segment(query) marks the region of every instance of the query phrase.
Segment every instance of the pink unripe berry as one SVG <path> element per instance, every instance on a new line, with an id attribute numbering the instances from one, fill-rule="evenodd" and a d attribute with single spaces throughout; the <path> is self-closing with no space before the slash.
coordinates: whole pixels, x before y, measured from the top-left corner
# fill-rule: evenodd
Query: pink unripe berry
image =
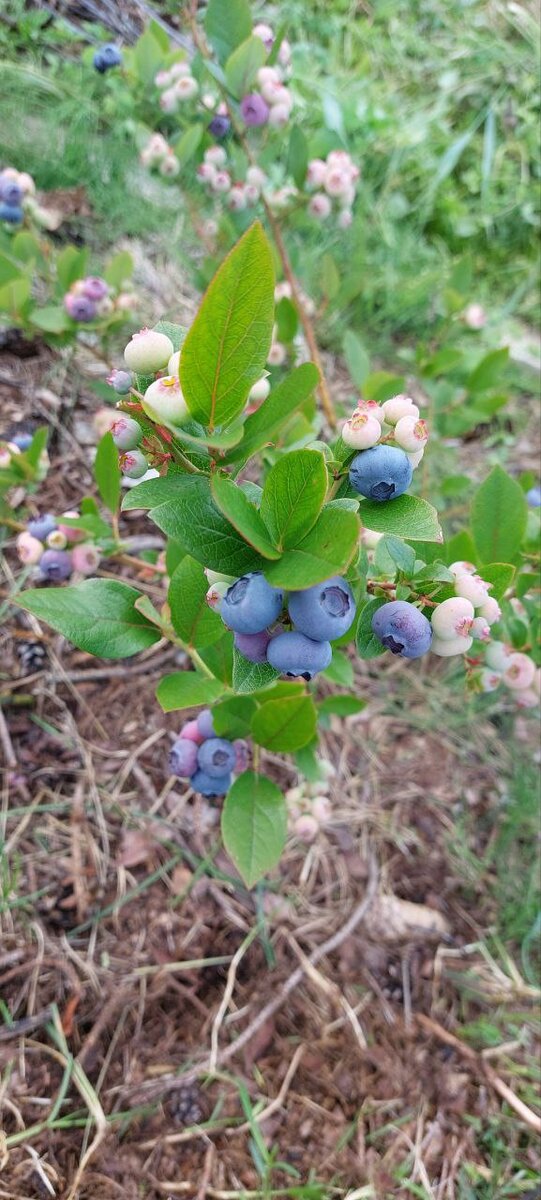
<path id="1" fill-rule="evenodd" d="M 426 422 L 418 419 L 411 415 L 402 417 L 399 419 L 395 427 L 394 435 L 396 443 L 403 449 L 412 453 L 424 448 L 428 439 L 428 428 Z"/>
<path id="2" fill-rule="evenodd" d="M 472 621 L 471 631 L 471 635 L 476 639 L 487 643 L 490 639 L 490 625 L 482 616 L 478 616 Z"/>
<path id="3" fill-rule="evenodd" d="M 523 691 L 531 688 L 534 682 L 536 673 L 535 664 L 527 655 L 518 652 L 511 655 L 504 673 L 503 678 L 504 683 L 510 688 L 514 690 Z"/>
<path id="4" fill-rule="evenodd" d="M 419 418 L 419 410 L 411 398 L 405 395 L 401 394 L 386 400 L 382 406 L 384 415 L 385 422 L 394 426 L 404 417 L 408 417 Z M 414 445 L 413 449 L 419 448 Z"/>
<path id="5" fill-rule="evenodd" d="M 539 697 L 533 689 L 526 689 L 522 691 L 515 691 L 514 696 L 516 703 L 519 708 L 533 708 L 540 704 Z"/>
<path id="6" fill-rule="evenodd" d="M 60 532 L 64 535 L 68 543 L 76 543 L 82 541 L 86 536 L 85 530 L 67 525 L 61 523 L 62 517 L 75 520 L 80 517 L 80 513 L 76 510 L 68 510 L 62 514 L 57 527 Z"/>
<path id="7" fill-rule="evenodd" d="M 344 208 L 339 213 L 337 219 L 337 224 L 339 229 L 344 230 L 350 227 L 353 221 L 353 214 L 350 208 Z"/>
<path id="8" fill-rule="evenodd" d="M 319 794 L 314 797 L 312 804 L 312 813 L 314 817 L 319 823 L 323 824 L 329 821 L 331 816 L 331 807 L 329 799 L 326 795 Z"/>
<path id="9" fill-rule="evenodd" d="M 100 551 L 93 543 L 84 543 L 73 547 L 72 554 L 72 562 L 73 570 L 85 576 L 90 576 L 94 574 L 98 567 L 100 562 Z"/>
<path id="10" fill-rule="evenodd" d="M 384 416 L 382 407 L 375 400 L 368 400 L 361 398 L 358 402 L 354 411 L 354 417 L 358 414 L 363 413 L 375 418 L 379 421 L 380 425 L 383 424 Z"/>
<path id="11" fill-rule="evenodd" d="M 470 631 L 475 614 L 473 604 L 468 600 L 462 597 L 454 597 L 444 601 L 433 610 L 431 621 L 434 633 L 438 639 L 451 640 L 458 638 L 468 639 L 471 645 Z"/>
<path id="12" fill-rule="evenodd" d="M 174 79 L 179 79 L 185 77 L 190 76 L 191 72 L 189 63 L 186 61 L 178 61 L 173 63 L 170 69 L 170 76 Z"/>
<path id="13" fill-rule="evenodd" d="M 232 183 L 230 175 L 227 171 L 217 171 L 211 184 L 213 190 L 219 193 L 225 193 L 229 192 Z"/>
<path id="14" fill-rule="evenodd" d="M 378 543 L 384 535 L 383 533 L 374 531 L 366 528 L 363 528 L 361 535 L 362 544 L 369 550 L 375 549 Z"/>
<path id="15" fill-rule="evenodd" d="M 473 330 L 479 330 L 483 328 L 486 323 L 487 317 L 485 310 L 480 304 L 475 302 L 468 305 L 464 311 L 463 318 L 466 325 Z"/>
<path id="16" fill-rule="evenodd" d="M 481 690 L 485 693 L 489 693 L 495 691 L 501 683 L 501 675 L 489 668 L 485 668 L 481 672 L 479 679 Z"/>
<path id="17" fill-rule="evenodd" d="M 199 89 L 197 81 L 190 75 L 187 75 L 176 80 L 174 87 L 178 97 L 181 101 L 185 101 L 191 99 L 197 95 Z"/>
<path id="18" fill-rule="evenodd" d="M 233 185 L 227 199 L 228 207 L 233 211 L 243 211 L 247 206 L 245 190 L 243 185 L 238 183 Z"/>
<path id="19" fill-rule="evenodd" d="M 274 41 L 274 33 L 271 27 L 267 23 L 260 22 L 253 27 L 252 36 L 257 37 L 263 42 L 268 53 L 271 51 Z M 261 68 L 261 71 L 274 71 L 275 69 L 271 67 L 266 68 Z"/>
<path id="20" fill-rule="evenodd" d="M 491 597 L 487 597 L 486 599 L 479 609 L 479 616 L 483 618 L 488 622 L 489 626 L 498 622 L 501 618 L 501 609 L 497 601 Z"/>
<path id="21" fill-rule="evenodd" d="M 223 146 L 212 146 L 207 148 L 204 154 L 204 159 L 205 163 L 209 163 L 215 167 L 224 166 L 227 160 L 227 153 Z"/>
<path id="22" fill-rule="evenodd" d="M 313 159 L 308 163 L 306 181 L 308 186 L 316 188 L 322 186 L 325 180 L 327 169 L 327 165 L 325 161 L 321 159 Z"/>
<path id="23" fill-rule="evenodd" d="M 161 110 L 165 113 L 170 115 L 176 112 L 179 104 L 180 98 L 175 87 L 171 86 L 167 90 L 163 91 L 159 102 Z"/>
<path id="24" fill-rule="evenodd" d="M 324 186 L 328 195 L 332 197 L 339 197 L 345 194 L 349 188 L 349 176 L 339 167 L 330 166 L 327 170 L 325 175 Z"/>
<path id="25" fill-rule="evenodd" d="M 297 818 L 294 824 L 294 834 L 302 841 L 308 843 L 313 842 L 319 832 L 319 822 L 314 816 L 307 814 L 303 814 Z"/>
<path id="26" fill-rule="evenodd" d="M 320 192 L 313 195 L 309 203 L 308 209 L 311 215 L 321 220 L 327 219 L 332 211 L 332 206 L 331 201 L 325 193 Z"/>
<path id="27" fill-rule="evenodd" d="M 180 171 L 180 163 L 174 153 L 170 152 L 162 159 L 159 168 L 160 174 L 166 177 L 176 177 Z"/>
<path id="28" fill-rule="evenodd" d="M 247 206 L 251 207 L 256 204 L 260 197 L 260 190 L 254 185 L 250 184 L 246 184 L 244 188 L 244 194 Z"/>
<path id="29" fill-rule="evenodd" d="M 497 671 L 504 672 L 508 666 L 513 653 L 513 651 L 501 641 L 493 641 L 488 647 L 485 656 L 485 660 L 488 666 Z"/>
<path id="30" fill-rule="evenodd" d="M 224 581 L 219 581 L 212 584 L 206 594 L 206 604 L 214 611 L 219 611 L 222 600 L 230 585 L 230 584 Z"/>
<path id="31" fill-rule="evenodd" d="M 362 412 L 355 412 L 350 419 L 345 422 L 342 428 L 342 438 L 346 445 L 356 449 L 367 449 L 373 447 L 381 440 L 381 424 L 377 418 Z"/>
<path id="32" fill-rule="evenodd" d="M 147 389 L 141 403 L 146 414 L 153 420 L 157 422 L 170 422 L 174 424 L 180 424 L 188 417 L 189 413 L 177 376 L 169 375 L 154 381 Z"/>
<path id="33" fill-rule="evenodd" d="M 484 604 L 488 598 L 488 593 L 489 585 L 477 575 L 464 575 L 456 577 L 455 582 L 455 589 L 456 595 L 467 599 L 477 608 Z"/>
<path id="34" fill-rule="evenodd" d="M 436 637 L 433 638 L 430 649 L 436 655 L 442 657 L 448 657 L 460 655 L 465 653 L 470 649 L 473 642 L 473 638 L 461 636 L 447 639 Z"/>
<path id="35" fill-rule="evenodd" d="M 240 106 L 240 113 L 245 124 L 249 127 L 258 127 L 263 126 L 267 122 L 269 115 L 269 107 L 261 94 L 257 93 L 252 93 L 243 97 Z"/>
<path id="36" fill-rule="evenodd" d="M 161 90 L 167 87 L 171 81 L 172 77 L 170 72 L 162 70 L 157 73 L 154 80 L 155 85 Z"/>
<path id="37" fill-rule="evenodd" d="M 131 370 L 144 374 L 151 374 L 164 368 L 173 352 L 174 348 L 170 338 L 164 334 L 149 328 L 145 328 L 132 336 L 131 340 L 127 345 L 124 352 L 124 358 L 127 365 Z"/>
<path id="38" fill-rule="evenodd" d="M 205 740 L 198 727 L 197 720 L 191 720 L 184 725 L 180 731 L 179 737 L 189 740 L 199 745 Z"/>
<path id="39" fill-rule="evenodd" d="M 213 186 L 216 178 L 217 172 L 215 165 L 212 162 L 204 161 L 197 168 L 197 178 L 202 182 Z"/>
<path id="40" fill-rule="evenodd" d="M 290 116 L 290 107 L 284 103 L 278 103 L 271 106 L 268 119 L 270 125 L 280 128 L 282 128 L 288 123 Z"/>
<path id="41" fill-rule="evenodd" d="M 449 569 L 454 576 L 458 577 L 469 574 L 474 575 L 476 572 L 476 568 L 474 564 L 466 561 L 456 561 L 449 566 Z"/>
<path id="42" fill-rule="evenodd" d="M 260 190 L 264 187 L 267 178 L 264 171 L 257 166 L 250 166 L 246 173 L 246 182 L 256 188 Z"/>
<path id="43" fill-rule="evenodd" d="M 21 562 L 26 565 L 33 565 L 39 562 L 43 553 L 44 548 L 42 542 L 26 531 L 22 531 L 17 537 L 16 546 L 18 556 Z"/>

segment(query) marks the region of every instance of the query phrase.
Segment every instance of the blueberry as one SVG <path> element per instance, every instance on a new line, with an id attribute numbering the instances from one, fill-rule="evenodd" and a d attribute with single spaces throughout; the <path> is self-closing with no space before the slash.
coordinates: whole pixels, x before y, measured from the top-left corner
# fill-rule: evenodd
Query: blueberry
<path id="1" fill-rule="evenodd" d="M 259 633 L 276 620 L 281 611 L 283 603 L 283 593 L 269 585 L 260 572 L 245 574 L 229 587 L 221 603 L 220 614 L 225 624 L 237 633 L 250 634 Z"/>
<path id="2" fill-rule="evenodd" d="M 10 441 L 14 443 L 22 452 L 26 451 L 31 445 L 33 438 L 32 432 L 21 432 L 13 434 L 10 438 Z"/>
<path id="3" fill-rule="evenodd" d="M 50 581 L 62 581 L 70 577 L 72 569 L 71 557 L 69 553 L 63 550 L 56 550 L 48 549 L 43 554 L 39 562 L 39 569 L 42 577 Z"/>
<path id="4" fill-rule="evenodd" d="M 23 190 L 18 183 L 12 180 L 0 181 L 0 199 L 9 206 L 20 206 L 23 196 Z"/>
<path id="5" fill-rule="evenodd" d="M 135 449 L 141 441 L 143 434 L 141 427 L 134 419 L 124 416 L 120 416 L 114 423 L 111 429 L 113 440 L 116 447 L 123 451 Z"/>
<path id="6" fill-rule="evenodd" d="M 85 323 L 94 320 L 97 314 L 97 310 L 96 303 L 88 297 L 68 292 L 64 298 L 64 305 L 69 316 L 75 321 Z"/>
<path id="7" fill-rule="evenodd" d="M 18 224 L 22 223 L 24 214 L 22 208 L 17 205 L 13 205 L 3 202 L 0 205 L 0 219 L 11 224 Z"/>
<path id="8" fill-rule="evenodd" d="M 148 462 L 145 456 L 141 451 L 134 449 L 121 454 L 119 460 L 119 464 L 123 474 L 128 478 L 137 479 L 145 475 L 148 469 Z"/>
<path id="9" fill-rule="evenodd" d="M 213 737 L 205 741 L 199 748 L 197 754 L 198 768 L 211 778 L 218 778 L 228 774 L 235 768 L 236 752 L 232 743 L 223 738 Z"/>
<path id="10" fill-rule="evenodd" d="M 211 709 L 206 708 L 198 716 L 196 720 L 198 730 L 202 738 L 207 739 L 216 737 L 216 732 L 214 726 Z"/>
<path id="11" fill-rule="evenodd" d="M 333 578 L 304 590 L 290 593 L 288 604 L 288 610 L 292 621 L 298 630 L 313 639 L 323 641 L 331 641 L 342 636 L 350 627 L 353 621 L 356 609 L 352 592 L 346 581 L 340 577 Z"/>
<path id="12" fill-rule="evenodd" d="M 291 677 L 301 677 L 308 681 L 315 675 L 329 666 L 332 658 L 332 651 L 329 641 L 317 641 L 300 632 L 292 631 L 279 634 L 270 641 L 267 653 L 267 662 L 281 673 Z"/>
<path id="13" fill-rule="evenodd" d="M 57 528 L 57 519 L 51 514 L 44 514 L 27 522 L 27 531 L 34 537 L 44 541 L 48 535 Z"/>
<path id="14" fill-rule="evenodd" d="M 93 58 L 93 64 L 95 68 L 99 73 L 103 73 L 112 68 L 118 66 L 122 63 L 122 55 L 119 49 L 113 44 L 105 44 L 96 51 Z"/>
<path id="15" fill-rule="evenodd" d="M 231 123 L 230 118 L 224 115 L 215 115 L 209 124 L 208 129 L 211 134 L 218 139 L 222 139 L 228 136 L 231 129 Z"/>
<path id="16" fill-rule="evenodd" d="M 375 613 L 371 621 L 373 633 L 391 653 L 410 659 L 415 659 L 428 652 L 432 639 L 432 627 L 426 617 L 412 604 L 405 601 L 394 601 L 382 605 Z"/>
<path id="17" fill-rule="evenodd" d="M 194 741 L 182 738 L 178 738 L 174 743 L 169 754 L 169 767 L 171 774 L 181 778 L 189 778 L 197 769 L 197 752 L 198 748 Z"/>
<path id="18" fill-rule="evenodd" d="M 541 487 L 537 486 L 532 488 L 527 492 L 526 497 L 529 506 L 534 507 L 541 507 Z"/>
<path id="19" fill-rule="evenodd" d="M 112 372 L 107 381 L 117 394 L 124 395 L 129 393 L 132 383 L 132 374 L 129 372 L 115 369 Z"/>
<path id="20" fill-rule="evenodd" d="M 240 107 L 241 116 L 246 125 L 255 127 L 264 125 L 267 121 L 269 116 L 269 107 L 263 98 L 259 93 L 252 93 L 243 97 Z"/>
<path id="21" fill-rule="evenodd" d="M 204 770 L 200 769 L 191 777 L 191 785 L 194 790 L 204 796 L 208 797 L 225 795 L 231 786 L 231 775 L 227 774 L 219 776 L 211 777 Z"/>
<path id="22" fill-rule="evenodd" d="M 350 482 L 353 488 L 366 497 L 380 502 L 396 498 L 404 493 L 410 485 L 413 473 L 413 469 L 405 451 L 382 444 L 358 453 L 353 460 L 349 473 Z"/>
<path id="23" fill-rule="evenodd" d="M 249 661 L 255 663 L 262 663 L 267 661 L 267 649 L 271 636 L 266 629 L 254 634 L 249 634 L 235 633 L 234 638 L 234 644 L 240 654 Z"/>

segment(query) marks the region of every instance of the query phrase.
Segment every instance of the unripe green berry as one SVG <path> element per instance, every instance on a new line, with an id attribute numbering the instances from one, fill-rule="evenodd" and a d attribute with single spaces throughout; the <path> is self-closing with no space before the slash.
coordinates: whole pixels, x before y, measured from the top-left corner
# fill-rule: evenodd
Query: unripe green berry
<path id="1" fill-rule="evenodd" d="M 124 352 L 124 358 L 127 365 L 131 370 L 144 374 L 151 374 L 164 368 L 173 353 L 173 345 L 170 339 L 164 334 L 157 331 L 145 328 L 133 335 Z"/>

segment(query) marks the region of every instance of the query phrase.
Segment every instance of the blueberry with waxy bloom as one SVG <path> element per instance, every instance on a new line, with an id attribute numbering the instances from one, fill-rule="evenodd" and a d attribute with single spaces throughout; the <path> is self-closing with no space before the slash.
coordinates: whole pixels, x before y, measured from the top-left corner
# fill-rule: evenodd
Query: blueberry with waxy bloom
<path id="1" fill-rule="evenodd" d="M 169 767 L 171 774 L 181 778 L 189 778 L 194 774 L 197 769 L 197 756 L 198 748 L 195 742 L 186 738 L 180 737 L 174 743 L 169 754 Z"/>
<path id="2" fill-rule="evenodd" d="M 206 797 L 222 796 L 226 794 L 231 785 L 232 778 L 230 773 L 220 776 L 211 776 L 199 768 L 191 778 L 191 785 L 194 791 Z"/>
<path id="3" fill-rule="evenodd" d="M 267 662 L 282 674 L 292 678 L 301 677 L 308 681 L 321 671 L 329 667 L 332 657 L 332 650 L 329 641 L 317 641 L 298 631 L 294 630 L 279 634 L 271 639 L 267 652 Z"/>
<path id="4" fill-rule="evenodd" d="M 228 589 L 221 603 L 220 614 L 225 624 L 235 632 L 249 634 L 258 633 L 265 629 L 276 620 L 281 611 L 283 603 L 283 592 L 271 586 L 259 571 L 246 574 L 235 581 Z"/>
<path id="5" fill-rule="evenodd" d="M 413 468 L 405 452 L 401 449 L 381 444 L 357 453 L 350 467 L 349 478 L 352 487 L 367 498 L 382 502 L 393 500 L 405 493 L 412 480 Z"/>
<path id="6" fill-rule="evenodd" d="M 218 778 L 227 775 L 235 768 L 236 751 L 231 741 L 214 736 L 209 738 L 202 743 L 197 752 L 198 768 L 211 778 Z"/>
<path id="7" fill-rule="evenodd" d="M 386 603 L 376 610 L 372 618 L 371 627 L 376 638 L 395 655 L 409 659 L 419 658 L 430 649 L 432 638 L 432 631 L 430 623 L 421 611 L 409 602 L 399 600 Z"/>
<path id="8" fill-rule="evenodd" d="M 334 576 L 329 579 L 304 590 L 291 592 L 288 601 L 288 611 L 295 628 L 313 639 L 321 641 L 333 641 L 346 633 L 354 620 L 356 608 L 352 591 L 348 583 L 342 577 Z"/>
<path id="9" fill-rule="evenodd" d="M 241 116 L 246 126 L 253 127 L 257 127 L 266 124 L 269 116 L 269 107 L 263 98 L 259 93 L 252 93 L 243 97 L 240 107 Z"/>
<path id="10" fill-rule="evenodd" d="M 72 567 L 72 562 L 70 553 L 64 550 L 60 550 L 46 549 L 39 562 L 39 570 L 42 577 L 49 581 L 64 581 L 71 575 Z"/>

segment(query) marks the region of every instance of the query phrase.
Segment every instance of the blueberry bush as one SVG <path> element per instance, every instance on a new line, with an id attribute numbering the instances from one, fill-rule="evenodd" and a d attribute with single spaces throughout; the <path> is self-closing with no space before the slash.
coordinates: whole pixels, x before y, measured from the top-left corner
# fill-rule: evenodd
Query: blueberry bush
<path id="1" fill-rule="evenodd" d="M 313 362 L 300 363 L 269 390 L 265 374 L 275 321 L 275 284 L 272 247 L 258 222 L 249 228 L 215 274 L 190 330 L 164 321 L 134 334 L 109 381 L 118 401 L 111 427 L 100 443 L 94 470 L 107 520 L 92 499 L 83 501 L 80 512 L 31 522 L 19 538 L 19 554 L 48 583 L 95 572 L 100 557 L 122 553 L 119 519 L 122 474 L 131 482 L 121 508 L 143 510 L 167 540 L 164 568 L 168 578 L 167 600 L 159 610 L 137 588 L 115 578 L 91 578 L 63 587 L 40 586 L 22 593 L 17 602 L 86 651 L 105 658 L 128 658 L 164 637 L 185 650 L 192 667 L 164 676 L 156 692 L 164 712 L 201 708 L 200 716 L 182 727 L 171 751 L 169 769 L 205 796 L 223 797 L 222 828 L 225 846 L 247 885 L 252 887 L 280 859 L 287 832 L 287 799 L 260 766 L 260 750 L 293 754 L 323 813 L 327 767 L 318 754 L 318 723 L 357 712 L 364 702 L 354 691 L 351 653 L 370 660 L 388 653 L 407 659 L 460 658 L 467 686 L 481 693 L 500 687 L 511 703 L 530 708 L 539 702 L 538 612 L 531 591 L 539 513 L 518 482 L 496 466 L 474 494 L 469 524 L 444 543 L 436 507 L 412 491 L 430 433 L 417 404 L 405 394 L 391 395 L 381 403 L 360 397 L 338 436 L 318 418 L 313 400 L 319 373 Z M 300 811 L 301 835 L 310 841 L 319 819 Z M 317 690 L 319 674 L 340 688 L 320 701 Z M 296 415 L 305 416 L 308 430 L 299 438 Z"/>

